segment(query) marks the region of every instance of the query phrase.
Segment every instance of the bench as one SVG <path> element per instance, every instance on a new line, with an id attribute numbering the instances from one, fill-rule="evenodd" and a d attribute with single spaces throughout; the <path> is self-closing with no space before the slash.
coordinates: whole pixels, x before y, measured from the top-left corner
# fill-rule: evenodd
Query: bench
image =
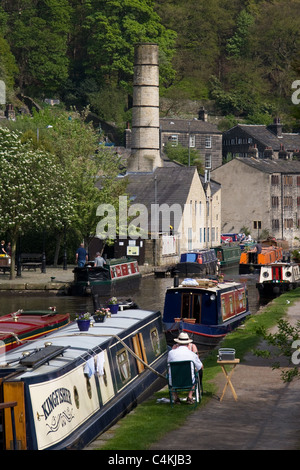
<path id="1" fill-rule="evenodd" d="M 42 254 L 38 253 L 22 253 L 21 256 L 21 262 L 22 270 L 27 269 L 27 270 L 34 269 L 36 272 L 36 268 L 40 267 L 41 269 L 42 267 Z"/>

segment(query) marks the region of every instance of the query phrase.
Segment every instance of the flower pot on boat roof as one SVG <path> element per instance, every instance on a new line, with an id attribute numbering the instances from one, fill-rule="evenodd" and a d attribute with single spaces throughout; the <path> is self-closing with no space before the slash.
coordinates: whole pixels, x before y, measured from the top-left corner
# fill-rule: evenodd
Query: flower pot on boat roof
<path id="1" fill-rule="evenodd" d="M 111 311 L 111 314 L 116 314 L 118 312 L 119 306 L 118 301 L 116 297 L 111 297 L 108 302 L 110 311 Z"/>
<path id="2" fill-rule="evenodd" d="M 110 312 L 109 308 L 101 308 L 100 310 L 96 310 L 94 315 L 93 316 L 95 322 L 98 323 L 104 322 L 106 317 Z"/>
<path id="3" fill-rule="evenodd" d="M 88 313 L 83 313 L 85 314 L 81 314 L 76 317 L 77 324 L 80 331 L 88 331 L 90 326 L 90 314 Z"/>

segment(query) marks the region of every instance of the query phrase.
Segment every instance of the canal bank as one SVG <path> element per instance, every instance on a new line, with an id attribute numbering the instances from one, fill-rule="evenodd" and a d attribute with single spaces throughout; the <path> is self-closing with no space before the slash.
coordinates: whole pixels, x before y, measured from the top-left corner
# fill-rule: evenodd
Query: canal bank
<path id="1" fill-rule="evenodd" d="M 296 379 L 289 383 L 284 383 L 280 376 L 282 370 L 271 368 L 275 360 L 259 357 L 249 352 L 245 356 L 232 375 L 232 382 L 238 397 L 236 402 L 229 387 L 222 401 L 219 400 L 226 381 L 224 376 L 221 372 L 214 381 L 218 389 L 216 396 L 211 399 L 204 408 L 199 408 L 187 418 L 186 422 L 178 429 L 171 432 L 149 448 L 153 451 L 162 450 L 166 451 L 182 449 L 186 451 L 193 450 L 299 450 L 300 446 L 299 432 L 300 428 L 300 381 Z M 299 320 L 300 310 L 300 299 L 288 309 L 286 319 L 292 324 Z M 284 358 L 280 365 L 286 365 Z"/>
<path id="2" fill-rule="evenodd" d="M 47 267 L 45 273 L 41 273 L 40 269 L 32 270 L 34 269 L 22 271 L 21 276 L 16 276 L 16 278 L 11 281 L 9 273 L 0 273 L 0 293 L 3 292 L 7 293 L 10 292 L 14 294 L 44 293 L 50 295 L 64 295 L 68 293 L 70 286 L 74 279 L 74 275 L 73 270 L 75 266 L 70 266 L 64 270 L 63 267 Z M 153 266 L 141 266 L 139 267 L 142 277 L 153 273 Z"/>

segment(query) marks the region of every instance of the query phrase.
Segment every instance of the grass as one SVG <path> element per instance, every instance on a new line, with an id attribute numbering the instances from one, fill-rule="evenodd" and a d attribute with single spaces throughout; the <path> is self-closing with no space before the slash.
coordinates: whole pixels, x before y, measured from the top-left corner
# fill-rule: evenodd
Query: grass
<path id="1" fill-rule="evenodd" d="M 184 404 L 172 408 L 169 403 L 158 403 L 156 399 L 169 397 L 168 387 L 164 387 L 152 397 L 140 405 L 132 412 L 119 421 L 120 426 L 116 430 L 112 438 L 107 441 L 100 450 L 146 450 L 170 431 L 181 426 L 187 418 L 195 409 Z M 277 298 L 256 314 L 248 318 L 243 326 L 226 336 L 222 343 L 222 347 L 235 348 L 237 357 L 242 360 L 246 353 L 256 348 L 261 339 L 259 332 L 263 329 L 268 329 L 276 325 L 281 318 L 286 314 L 288 307 L 300 298 L 300 287 Z M 213 380 L 220 372 L 220 367 L 216 364 L 217 356 L 217 348 L 204 359 L 204 395 L 199 406 L 203 407 L 217 390 Z"/>

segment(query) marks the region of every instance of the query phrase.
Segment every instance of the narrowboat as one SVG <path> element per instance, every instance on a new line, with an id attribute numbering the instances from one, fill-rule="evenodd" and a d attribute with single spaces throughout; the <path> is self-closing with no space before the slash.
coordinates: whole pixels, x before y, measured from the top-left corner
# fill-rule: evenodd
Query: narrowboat
<path id="1" fill-rule="evenodd" d="M 106 318 L 104 323 L 95 323 L 87 332 L 79 331 L 75 321 L 60 330 L 0 356 L 0 402 L 8 404 L 14 403 L 15 432 L 9 408 L 4 410 L 4 420 L 0 428 L 0 436 L 4 449 L 16 448 L 22 450 L 43 450 L 82 449 L 138 404 L 166 384 L 167 346 L 162 324 L 161 313 L 137 309 L 128 309 Z"/>
<path id="2" fill-rule="evenodd" d="M 217 258 L 214 249 L 208 249 L 206 250 L 201 250 L 193 251 L 181 254 L 180 261 L 175 266 L 172 271 L 172 275 L 177 272 L 180 277 L 184 277 L 196 275 L 200 276 L 215 275 L 217 267 Z"/>
<path id="3" fill-rule="evenodd" d="M 71 295 L 78 295 L 80 296 L 92 294 L 96 294 L 100 296 L 109 296 L 113 294 L 126 293 L 130 289 L 138 289 L 140 284 L 141 276 L 139 269 L 138 263 L 136 260 L 128 258 L 121 258 L 119 259 L 115 259 L 107 260 L 106 264 L 102 267 L 95 267 L 90 263 L 83 267 L 77 267 L 73 270 L 74 274 L 74 281 L 71 283 L 70 290 Z"/>
<path id="4" fill-rule="evenodd" d="M 256 248 L 252 249 L 244 250 L 241 254 L 239 265 L 239 274 L 246 274 L 253 273 L 256 271 L 258 272 L 261 266 L 270 264 L 275 262 L 282 261 L 283 257 L 283 251 L 282 247 L 275 245 L 262 244 L 260 253 L 258 253 Z"/>
<path id="5" fill-rule="evenodd" d="M 225 244 L 214 248 L 217 259 L 220 264 L 220 267 L 224 267 L 229 266 L 236 264 L 238 264 L 240 259 L 241 253 L 241 249 L 240 245 L 227 245 Z"/>
<path id="6" fill-rule="evenodd" d="M 51 307 L 47 310 L 19 310 L 10 314 L 4 315 L 0 317 L 0 353 L 5 352 L 18 347 L 26 341 L 31 340 L 55 330 L 59 329 L 66 325 L 70 322 L 70 317 L 69 313 L 61 314 L 57 312 L 55 307 Z"/>
<path id="7" fill-rule="evenodd" d="M 229 281 L 224 281 L 220 282 L 207 279 L 186 279 L 179 285 L 168 288 L 166 292 L 163 316 L 163 321 L 166 333 L 167 340 L 169 344 L 178 335 L 179 331 L 184 331 L 188 333 L 192 336 L 194 342 L 199 345 L 213 347 L 230 331 L 236 328 L 250 313 L 248 306 L 248 296 L 246 286 L 240 283 Z"/>
<path id="8" fill-rule="evenodd" d="M 259 292 L 260 298 L 274 298 L 278 296 L 287 291 L 292 290 L 300 286 L 300 271 L 298 263 L 281 263 L 279 262 L 268 265 L 261 266 L 260 270 L 259 281 L 256 285 Z"/>

